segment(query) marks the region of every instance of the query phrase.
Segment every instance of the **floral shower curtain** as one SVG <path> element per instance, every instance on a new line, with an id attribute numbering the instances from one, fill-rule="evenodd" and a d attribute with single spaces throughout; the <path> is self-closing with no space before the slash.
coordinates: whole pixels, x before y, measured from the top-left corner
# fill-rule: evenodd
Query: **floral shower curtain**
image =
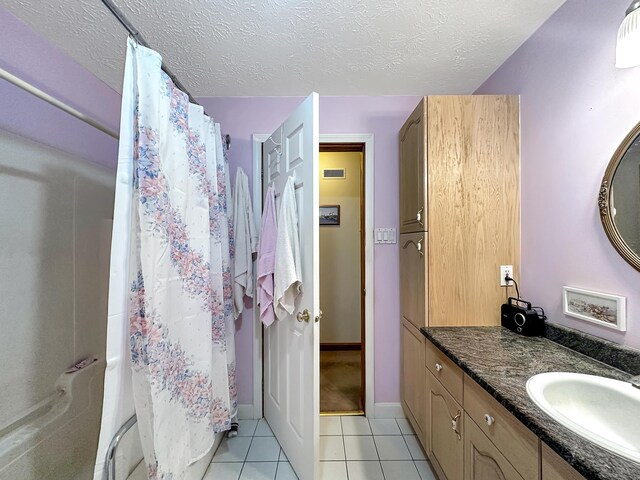
<path id="1" fill-rule="evenodd" d="M 229 176 L 219 126 L 204 114 L 202 107 L 189 103 L 187 95 L 177 89 L 161 69 L 162 59 L 157 53 L 130 40 L 128 44 L 123 101 L 119 164 L 113 239 L 115 253 L 121 252 L 120 259 L 112 259 L 110 294 L 109 331 L 126 332 L 130 352 L 130 370 L 118 359 L 120 375 L 131 375 L 133 398 L 144 455 L 150 479 L 182 479 L 189 465 L 206 455 L 212 446 L 215 433 L 229 429 L 232 417 L 236 415 L 235 361 L 231 261 L 233 251 Z M 112 316 L 111 296 L 123 292 L 117 286 L 118 275 L 128 288 L 126 315 Z M 100 447 L 118 415 L 109 414 L 106 396 Z M 127 254 L 128 272 L 113 273 L 122 262 L 122 250 Z M 105 393 L 117 378 L 107 367 Z M 124 219 L 118 217 L 118 201 L 129 204 L 129 212 L 121 208 Z M 127 329 L 111 323 L 126 322 Z M 127 238 L 128 249 L 123 248 L 123 236 Z M 117 224 L 128 231 L 116 232 Z M 112 404 L 122 403 L 122 398 L 116 398 Z M 105 453 L 98 451 L 98 462 Z M 127 344 L 116 338 L 113 343 Z M 123 187 L 120 178 L 128 179 Z"/>

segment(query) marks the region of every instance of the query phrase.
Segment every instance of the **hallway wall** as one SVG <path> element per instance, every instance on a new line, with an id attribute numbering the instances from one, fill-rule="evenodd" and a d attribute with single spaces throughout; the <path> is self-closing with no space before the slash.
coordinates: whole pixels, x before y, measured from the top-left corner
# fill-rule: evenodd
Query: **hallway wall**
<path id="1" fill-rule="evenodd" d="M 362 289 L 361 280 L 361 174 L 362 152 L 320 152 L 320 205 L 340 205 L 340 225 L 320 225 L 320 307 L 323 313 L 323 317 L 320 327 L 320 343 L 361 343 L 361 293 Z M 345 168 L 345 179 L 324 179 L 321 172 L 326 168 Z"/>

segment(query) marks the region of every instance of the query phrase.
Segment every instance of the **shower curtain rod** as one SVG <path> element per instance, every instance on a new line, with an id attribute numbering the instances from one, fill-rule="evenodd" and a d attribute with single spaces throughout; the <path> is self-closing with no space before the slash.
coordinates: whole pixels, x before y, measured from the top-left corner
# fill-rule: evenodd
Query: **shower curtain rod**
<path id="1" fill-rule="evenodd" d="M 58 108 L 108 135 L 117 140 L 119 139 L 119 134 L 96 120 L 65 103 L 4 69 L 0 68 L 0 79 L 3 79 L 16 86 Z M 136 28 L 131 24 L 117 7 L 109 0 L 101 0 L 102 2 L 127 30 L 134 39 L 140 44 L 148 48 L 150 48 Z M 190 102 L 199 105 L 188 91 L 163 62 L 162 68 L 172 80 L 179 89 L 188 95 Z M 225 135 L 224 140 L 227 151 L 230 147 L 230 135 Z"/>
<path id="2" fill-rule="evenodd" d="M 129 21 L 121 10 L 114 4 L 112 0 L 101 0 L 102 2 L 137 43 L 147 48 L 152 48 L 145 40 L 137 28 Z M 196 101 L 190 93 L 166 65 L 163 61 L 161 67 L 173 82 L 175 86 L 187 95 L 190 103 L 202 106 L 201 104 Z M 231 141 L 228 134 L 224 136 L 224 141 L 226 149 L 229 150 Z"/>
<path id="3" fill-rule="evenodd" d="M 147 48 L 151 48 L 147 42 L 144 39 L 140 32 L 135 27 L 126 17 L 120 9 L 110 0 L 101 0 L 102 2 L 116 18 L 120 23 L 129 33 L 137 43 Z M 190 102 L 195 104 L 200 105 L 184 86 L 163 62 L 161 67 L 170 78 L 178 89 L 187 94 Z"/>
<path id="4" fill-rule="evenodd" d="M 119 137 L 118 133 L 105 126 L 94 119 L 70 106 L 36 87 L 5 70 L 0 67 L 0 78 L 5 80 L 14 85 L 39 98 L 60 109 L 86 123 L 117 140 Z"/>

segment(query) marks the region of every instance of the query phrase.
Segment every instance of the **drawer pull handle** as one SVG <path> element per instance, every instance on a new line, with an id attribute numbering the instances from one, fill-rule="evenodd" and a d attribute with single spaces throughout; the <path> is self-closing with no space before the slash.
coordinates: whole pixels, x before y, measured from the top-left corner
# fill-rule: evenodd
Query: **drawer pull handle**
<path id="1" fill-rule="evenodd" d="M 458 440 L 461 440 L 461 436 L 458 430 L 458 422 L 461 416 L 461 413 L 459 409 L 455 417 L 452 417 L 451 422 L 452 426 L 452 430 L 456 433 Z"/>
<path id="2" fill-rule="evenodd" d="M 424 237 L 421 237 L 418 241 L 417 243 L 412 240 L 408 240 L 403 246 L 402 248 L 405 249 L 410 245 L 413 244 L 416 248 L 421 258 L 422 257 L 424 256 L 424 252 L 422 250 L 422 242 L 424 239 Z"/>
<path id="3" fill-rule="evenodd" d="M 436 363 L 435 366 L 437 372 L 440 372 L 443 368 L 443 367 L 440 363 Z"/>
<path id="4" fill-rule="evenodd" d="M 495 422 L 495 421 L 494 417 L 488 414 L 485 414 L 484 416 L 485 422 L 486 422 L 488 426 L 492 426 Z"/>
<path id="5" fill-rule="evenodd" d="M 422 221 L 422 213 L 424 209 L 422 206 L 418 211 L 416 215 L 416 219 L 420 226 L 424 226 L 423 222 Z"/>

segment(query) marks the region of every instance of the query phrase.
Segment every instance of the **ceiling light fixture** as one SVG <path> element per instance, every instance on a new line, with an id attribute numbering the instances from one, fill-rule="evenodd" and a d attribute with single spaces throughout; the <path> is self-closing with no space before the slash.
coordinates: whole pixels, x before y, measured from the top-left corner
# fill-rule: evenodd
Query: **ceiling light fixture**
<path id="1" fill-rule="evenodd" d="M 640 0 L 634 0 L 626 11 L 626 15 L 620 27 L 618 32 L 616 54 L 616 68 L 625 68 L 634 67 L 640 65 Z"/>

